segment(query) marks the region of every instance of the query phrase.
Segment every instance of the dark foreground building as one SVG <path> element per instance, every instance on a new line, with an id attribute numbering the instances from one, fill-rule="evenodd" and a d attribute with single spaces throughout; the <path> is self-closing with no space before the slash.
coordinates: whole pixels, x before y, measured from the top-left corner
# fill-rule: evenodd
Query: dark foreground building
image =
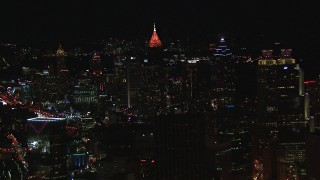
<path id="1" fill-rule="evenodd" d="M 156 152 L 157 156 L 156 161 L 156 179 L 163 180 L 175 179 L 194 180 L 202 180 L 206 179 L 205 143 L 204 118 L 201 118 L 201 114 L 184 114 L 180 115 L 165 115 L 157 118 L 155 124 L 155 136 Z"/>
<path id="2" fill-rule="evenodd" d="M 313 180 L 320 179 L 320 175 L 319 166 L 320 157 L 318 154 L 320 150 L 320 137 L 319 133 L 310 133 L 306 134 L 306 165 L 307 175 L 308 179 Z"/>

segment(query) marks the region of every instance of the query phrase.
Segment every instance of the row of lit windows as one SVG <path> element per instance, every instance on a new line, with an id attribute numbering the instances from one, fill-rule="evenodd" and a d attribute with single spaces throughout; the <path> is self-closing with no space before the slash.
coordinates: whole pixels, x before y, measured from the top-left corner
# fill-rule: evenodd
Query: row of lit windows
<path id="1" fill-rule="evenodd" d="M 260 60 L 258 61 L 258 65 L 278 65 L 291 64 L 295 64 L 295 59 L 277 59 L 279 60 L 267 59 L 269 60 L 263 59 L 265 60 Z"/>
<path id="2" fill-rule="evenodd" d="M 95 95 L 95 91 L 75 91 L 75 94 L 86 94 Z"/>
<path id="3" fill-rule="evenodd" d="M 97 101 L 95 97 L 91 97 L 83 98 L 79 97 L 81 98 L 75 98 L 75 102 L 78 102 L 76 103 L 81 102 L 96 102 Z"/>
<path id="4" fill-rule="evenodd" d="M 294 86 L 286 86 L 288 87 L 280 86 L 282 87 L 278 87 L 278 89 L 292 89 L 296 87 Z"/>

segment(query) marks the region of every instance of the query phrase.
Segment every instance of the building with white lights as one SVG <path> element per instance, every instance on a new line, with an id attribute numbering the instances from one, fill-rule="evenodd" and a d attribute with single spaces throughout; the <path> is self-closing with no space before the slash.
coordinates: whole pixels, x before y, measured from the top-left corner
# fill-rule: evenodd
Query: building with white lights
<path id="1" fill-rule="evenodd" d="M 28 147 L 27 159 L 29 166 L 29 179 L 36 179 L 40 178 L 45 177 L 49 179 L 61 179 L 65 180 L 67 177 L 67 169 L 66 164 L 67 148 L 65 135 L 66 119 L 64 118 L 45 118 L 35 117 L 27 120 Z"/>

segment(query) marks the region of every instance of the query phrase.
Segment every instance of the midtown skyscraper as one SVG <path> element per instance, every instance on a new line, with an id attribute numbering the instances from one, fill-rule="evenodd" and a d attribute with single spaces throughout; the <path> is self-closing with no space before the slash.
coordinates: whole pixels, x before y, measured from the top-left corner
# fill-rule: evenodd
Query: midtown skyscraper
<path id="1" fill-rule="evenodd" d="M 257 70 L 258 94 L 258 121 L 268 126 L 298 126 L 303 125 L 307 122 L 304 117 L 304 100 L 303 96 L 304 91 L 303 89 L 304 75 L 303 70 L 291 55 L 292 51 L 291 49 L 282 49 L 279 58 L 276 60 L 272 50 L 262 50 L 262 59 L 259 60 Z"/>

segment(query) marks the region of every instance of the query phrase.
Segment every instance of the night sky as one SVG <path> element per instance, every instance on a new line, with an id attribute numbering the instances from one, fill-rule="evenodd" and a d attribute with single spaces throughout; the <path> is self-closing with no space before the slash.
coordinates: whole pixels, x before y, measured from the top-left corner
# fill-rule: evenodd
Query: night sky
<path id="1" fill-rule="evenodd" d="M 319 48 L 320 34 L 320 12 L 314 2 L 307 4 L 307 1 L 280 1 L 222 1 L 198 0 L 194 1 L 186 0 L 119 0 L 113 1 L 109 0 L 99 1 L 95 0 L 83 1 L 67 0 L 63 1 L 39 0 L 12 1 L 8 0 L 0 3 L 0 41 L 35 42 L 35 41 L 58 42 L 78 41 L 82 39 L 98 39 L 110 37 L 126 38 L 130 39 L 139 38 L 148 38 L 151 34 L 153 27 L 153 22 L 156 22 L 160 38 L 183 38 L 206 39 L 214 38 L 219 34 L 244 41 L 249 40 L 253 42 L 262 37 L 267 40 L 284 42 L 295 51 L 310 59 L 315 56 Z"/>
<path id="2" fill-rule="evenodd" d="M 234 34 L 238 35 L 259 34 L 263 33 L 273 35 L 276 37 L 286 36 L 301 39 L 295 36 L 305 36 L 319 38 L 317 26 L 320 22 L 320 13 L 315 4 L 306 4 L 294 2 L 278 2 L 268 1 L 264 2 L 236 1 L 219 1 L 199 0 L 195 1 L 181 0 L 137 0 L 97 1 L 92 0 L 88 1 L 76 1 L 72 0 L 60 1 L 44 0 L 40 1 L 27 0 L 18 2 L 16 1 L 1 2 L 0 6 L 1 8 L 1 37 L 6 36 L 14 36 L 30 38 L 42 38 L 59 37 L 63 38 L 71 36 L 84 36 L 82 37 L 116 35 L 125 37 L 129 37 L 148 34 L 152 31 L 152 23 L 156 22 L 159 28 L 165 36 L 175 36 L 180 35 L 195 36 L 219 33 Z"/>

